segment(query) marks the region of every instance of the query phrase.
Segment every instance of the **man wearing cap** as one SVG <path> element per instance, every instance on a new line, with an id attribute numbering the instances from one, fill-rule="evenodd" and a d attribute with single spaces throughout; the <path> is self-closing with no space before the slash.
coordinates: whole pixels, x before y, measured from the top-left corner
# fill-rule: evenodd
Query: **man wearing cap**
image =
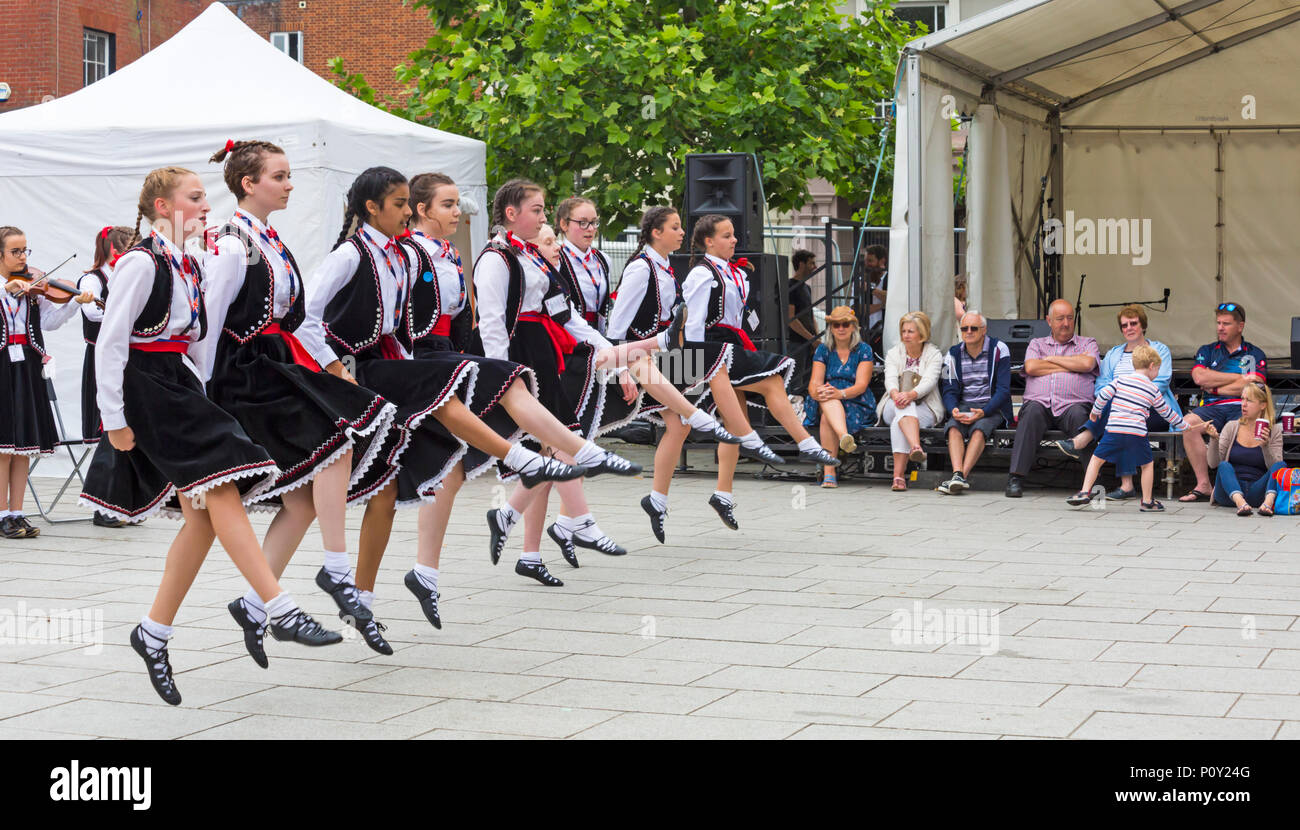
<path id="1" fill-rule="evenodd" d="M 1181 502 L 1211 501 L 1211 484 L 1207 459 L 1207 447 L 1201 430 L 1191 429 L 1198 424 L 1210 422 L 1220 431 L 1227 422 L 1241 417 L 1241 392 L 1245 384 L 1253 379 L 1266 384 L 1266 358 L 1261 349 L 1244 340 L 1245 310 L 1239 303 L 1220 303 L 1216 309 L 1217 341 L 1199 348 L 1191 374 L 1193 380 L 1202 390 L 1202 405 L 1191 410 L 1186 419 L 1188 427 L 1182 436 L 1185 451 L 1196 477 L 1195 488 L 1180 498 Z"/>

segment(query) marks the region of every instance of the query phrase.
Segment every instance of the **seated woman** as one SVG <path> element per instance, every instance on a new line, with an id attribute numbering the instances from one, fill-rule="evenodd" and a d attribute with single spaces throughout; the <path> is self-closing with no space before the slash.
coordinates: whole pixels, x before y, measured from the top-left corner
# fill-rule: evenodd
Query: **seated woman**
<path id="1" fill-rule="evenodd" d="M 930 342 L 931 325 L 928 315 L 919 310 L 902 315 L 899 324 L 900 342 L 894 345 L 885 356 L 885 395 L 877 409 L 881 422 L 890 426 L 894 466 L 893 491 L 907 490 L 905 474 L 908 459 L 919 461 L 924 459 L 920 438 L 920 429 L 931 427 L 943 419 L 944 407 L 939 384 L 944 354 Z"/>
<path id="2" fill-rule="evenodd" d="M 1173 362 L 1169 348 L 1161 342 L 1147 339 L 1147 316 L 1144 308 L 1138 305 L 1127 305 L 1117 313 L 1118 326 L 1125 341 L 1107 352 L 1100 365 L 1094 388 L 1098 391 L 1117 378 L 1133 373 L 1132 352 L 1143 345 L 1153 347 L 1161 357 L 1160 372 L 1153 382 L 1171 408 L 1181 414 L 1177 400 L 1170 388 Z M 1097 422 L 1087 421 L 1074 439 L 1066 439 L 1056 442 L 1056 446 L 1066 455 L 1078 459 L 1084 449 L 1104 432 L 1111 408 L 1108 404 Z M 1108 499 L 1132 499 L 1137 495 L 1133 482 L 1134 469 L 1116 469 L 1121 478 L 1121 486 L 1107 494 Z M 1164 432 L 1169 430 L 1169 425 L 1153 408 L 1147 423 L 1148 432 Z"/>
<path id="3" fill-rule="evenodd" d="M 1216 470 L 1212 503 L 1222 506 L 1236 506 L 1238 516 L 1251 516 L 1253 507 L 1262 507 L 1273 474 L 1284 468 L 1282 429 L 1275 422 L 1275 411 L 1271 394 L 1266 386 L 1253 381 L 1245 385 L 1242 391 L 1242 416 L 1240 420 L 1227 421 L 1221 433 L 1208 423 L 1205 431 L 1210 440 L 1207 457 L 1208 465 Z M 1260 439 L 1255 436 L 1255 421 L 1260 418 L 1266 419 L 1269 425 Z"/>
<path id="4" fill-rule="evenodd" d="M 848 306 L 838 306 L 825 318 L 828 328 L 825 339 L 814 352 L 808 399 L 804 403 L 804 426 L 810 430 L 820 424 L 821 446 L 832 455 L 838 449 L 850 454 L 857 449 L 853 436 L 858 430 L 876 424 L 875 399 L 869 387 L 876 357 L 870 347 L 861 340 L 857 316 Z M 837 487 L 837 479 L 834 467 L 824 468 L 823 487 Z"/>

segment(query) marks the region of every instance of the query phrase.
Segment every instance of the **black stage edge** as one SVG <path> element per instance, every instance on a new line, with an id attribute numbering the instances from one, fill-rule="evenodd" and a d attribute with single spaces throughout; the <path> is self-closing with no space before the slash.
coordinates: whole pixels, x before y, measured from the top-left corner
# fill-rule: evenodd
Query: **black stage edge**
<path id="1" fill-rule="evenodd" d="M 639 814 L 701 812 L 728 818 L 773 807 L 771 795 L 779 791 L 786 811 L 809 810 L 807 818 L 827 817 L 826 807 L 857 809 L 869 819 L 885 804 L 925 819 L 952 816 L 993 820 L 1139 813 L 1148 819 L 1192 813 L 1221 818 L 1267 808 L 1275 814 L 1294 805 L 1294 748 L 1285 742 L 896 741 L 827 754 L 827 747 L 800 742 L 753 744 L 701 742 L 689 748 L 644 742 L 543 744 L 523 741 L 503 753 L 498 743 L 320 742 L 7 742 L 2 764 L 10 817 L 104 818 L 123 822 L 197 820 L 207 826 L 266 827 L 270 818 L 287 817 L 286 828 L 323 818 L 329 827 L 363 826 L 398 818 L 435 820 L 486 805 L 497 823 L 519 809 L 532 818 L 600 812 L 608 821 L 609 807 L 635 797 Z M 87 801 L 89 771 L 132 767 L 149 769 L 148 809 L 134 809 L 131 795 L 116 801 Z M 79 778 L 77 801 L 66 796 L 74 764 Z M 882 729 L 873 737 L 903 737 L 905 731 Z M 1192 793 L 1210 793 L 1210 803 L 1199 801 Z"/>

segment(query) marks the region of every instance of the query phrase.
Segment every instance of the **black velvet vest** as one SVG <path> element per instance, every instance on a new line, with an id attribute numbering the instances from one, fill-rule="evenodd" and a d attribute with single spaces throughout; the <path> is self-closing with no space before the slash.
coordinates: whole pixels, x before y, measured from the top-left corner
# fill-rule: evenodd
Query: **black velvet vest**
<path id="1" fill-rule="evenodd" d="M 102 325 L 101 321 L 93 321 L 81 313 L 83 333 L 83 338 L 89 345 L 94 345 L 98 337 Z M 100 289 L 98 296 L 107 303 L 108 293 L 108 281 L 101 268 L 90 271 L 84 276 L 90 276 L 98 280 Z"/>
<path id="2" fill-rule="evenodd" d="M 354 234 L 343 244 L 351 244 L 359 251 L 360 261 L 356 271 L 349 281 L 328 304 L 323 315 L 323 327 L 329 340 L 345 349 L 348 353 L 357 354 L 378 342 L 381 336 L 384 312 L 377 264 L 368 247 L 358 233 Z"/>
<path id="3" fill-rule="evenodd" d="M 25 317 L 28 342 L 42 357 L 47 356 L 40 324 L 40 311 L 38 298 L 27 297 L 19 298 L 19 302 L 24 304 L 26 311 Z M 0 313 L 0 334 L 4 339 L 0 343 L 0 348 L 7 342 L 10 335 L 9 328 L 10 323 L 7 313 Z"/>
<path id="4" fill-rule="evenodd" d="M 144 251 L 153 259 L 155 267 L 154 283 L 144 309 L 133 323 L 131 336 L 145 338 L 157 337 L 167 329 L 170 323 L 174 276 L 167 254 L 154 250 L 147 237 L 132 250 Z M 195 258 L 185 253 L 184 257 L 199 281 L 200 289 L 198 316 L 199 335 L 195 340 L 202 340 L 207 334 L 207 323 L 205 307 L 202 295 L 202 273 Z"/>
<path id="5" fill-rule="evenodd" d="M 244 282 L 231 304 L 226 316 L 223 332 L 242 344 L 265 330 L 273 322 L 274 304 L 274 287 L 273 270 L 264 253 L 243 227 L 231 222 L 221 229 L 218 236 L 233 235 L 244 243 L 247 260 Z M 305 295 L 300 278 L 297 295 L 281 324 L 283 329 L 291 332 L 297 329 L 305 317 Z M 295 273 L 301 276 L 301 272 L 291 252 L 286 248 L 286 253 Z"/>
<path id="6" fill-rule="evenodd" d="M 417 278 L 408 295 L 397 337 L 408 350 L 414 351 L 414 345 L 431 336 L 434 327 L 441 315 L 441 304 L 439 280 L 431 257 L 423 245 L 413 238 L 407 237 L 400 242 L 417 264 Z M 462 352 L 470 347 L 473 324 L 472 316 L 468 304 L 451 321 L 450 338 L 455 349 Z"/>

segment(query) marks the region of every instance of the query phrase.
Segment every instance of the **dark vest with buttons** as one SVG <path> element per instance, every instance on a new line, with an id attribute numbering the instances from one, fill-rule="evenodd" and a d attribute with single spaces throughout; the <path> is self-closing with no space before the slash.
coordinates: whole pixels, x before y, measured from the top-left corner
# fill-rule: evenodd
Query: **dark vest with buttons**
<path id="1" fill-rule="evenodd" d="M 583 315 L 594 312 L 607 318 L 613 305 L 608 291 L 609 283 L 609 261 L 599 249 L 592 249 L 605 276 L 605 294 L 600 299 L 598 308 L 588 308 L 585 296 L 578 281 L 587 278 L 587 274 L 578 275 L 567 250 L 562 248 L 561 252 L 559 273 L 565 284 L 566 291 L 579 314 Z"/>
<path id="2" fill-rule="evenodd" d="M 714 281 L 710 291 L 708 306 L 708 315 L 706 319 L 706 328 L 716 327 L 725 317 L 726 295 L 725 282 L 727 278 L 710 259 L 704 258 L 700 262 L 707 267 L 714 276 Z M 742 309 L 741 319 L 743 325 L 745 316 Z"/>
<path id="3" fill-rule="evenodd" d="M 156 338 L 166 330 L 170 323 L 174 275 L 168 258 L 163 252 L 155 252 L 147 237 L 131 251 L 143 251 L 153 259 L 155 270 L 153 285 L 145 306 L 132 325 L 131 337 Z M 199 335 L 195 340 L 202 340 L 207 334 L 206 310 L 202 294 L 202 273 L 195 258 L 185 253 L 184 261 L 188 262 L 200 285 L 199 309 L 196 323 L 199 328 Z"/>
<path id="4" fill-rule="evenodd" d="M 29 344 L 43 357 L 47 356 L 40 324 L 40 315 L 39 300 L 34 301 L 29 297 L 22 297 L 17 300 L 25 306 L 26 332 Z M 6 343 L 11 334 L 9 330 L 10 323 L 8 313 L 0 313 L 4 319 L 0 323 L 0 331 Z"/>
<path id="5" fill-rule="evenodd" d="M 400 242 L 417 264 L 417 277 L 408 294 L 400 325 L 395 335 L 407 350 L 413 351 L 416 344 L 432 336 L 432 332 L 441 315 L 440 285 L 432 258 L 422 244 L 412 237 L 405 237 Z M 451 321 L 450 340 L 457 351 L 464 351 L 471 346 L 473 319 L 467 304 Z M 459 254 L 453 250 L 459 265 Z"/>
<path id="6" fill-rule="evenodd" d="M 323 315 L 323 327 L 329 340 L 354 355 L 378 343 L 381 336 L 384 312 L 378 266 L 368 246 L 357 233 L 342 243 L 353 245 L 360 253 L 360 262 L 353 276 L 328 304 Z"/>
<path id="7" fill-rule="evenodd" d="M 662 324 L 665 298 L 661 297 L 659 289 L 658 268 L 646 253 L 640 252 L 628 262 L 642 259 L 651 270 L 646 290 L 631 323 L 628 328 L 629 340 L 638 339 L 645 339 L 655 335 L 664 328 Z M 671 307 L 681 300 L 680 284 L 676 286 L 675 296 L 669 302 Z"/>
<path id="8" fill-rule="evenodd" d="M 518 317 L 521 312 L 524 293 L 524 274 L 517 250 L 508 243 L 491 240 L 476 261 L 476 269 L 484 256 L 492 252 L 505 258 L 509 271 L 509 275 L 505 316 L 506 329 L 509 337 L 513 338 L 517 327 Z M 546 272 L 550 280 L 550 284 L 543 298 L 543 309 L 540 313 L 545 314 L 545 302 L 555 295 L 563 295 L 572 298 L 554 268 L 548 262 Z"/>
<path id="9" fill-rule="evenodd" d="M 102 321 L 92 321 L 86 315 L 82 313 L 83 338 L 87 344 L 94 345 L 101 329 Z M 98 297 L 107 303 L 108 293 L 108 281 L 101 268 L 90 271 L 84 274 L 97 280 L 99 284 Z"/>
<path id="10" fill-rule="evenodd" d="M 231 222 L 224 225 L 217 236 L 234 236 L 244 244 L 247 262 L 243 284 L 231 304 L 227 313 L 223 332 L 242 344 L 264 331 L 273 322 L 274 304 L 274 272 L 266 255 L 243 227 Z M 299 279 L 299 291 L 281 323 L 283 329 L 291 332 L 297 329 L 305 317 L 305 300 Z M 286 248 L 286 254 L 296 274 L 302 273 L 290 251 Z"/>

